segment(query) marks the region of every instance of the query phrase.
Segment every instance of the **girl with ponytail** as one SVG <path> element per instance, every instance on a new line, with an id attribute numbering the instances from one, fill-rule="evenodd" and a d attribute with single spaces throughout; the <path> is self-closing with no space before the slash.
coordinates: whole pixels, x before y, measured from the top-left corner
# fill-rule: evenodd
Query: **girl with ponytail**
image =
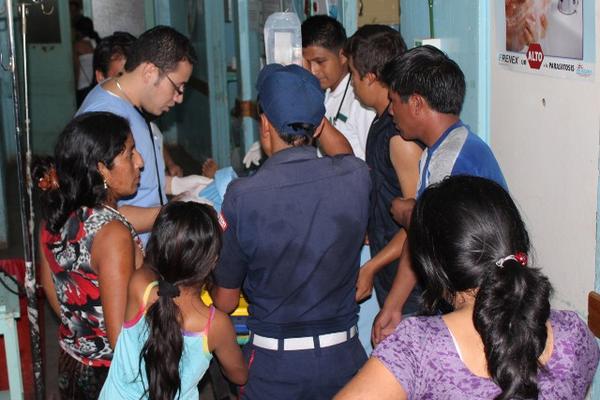
<path id="1" fill-rule="evenodd" d="M 208 368 L 213 352 L 219 360 L 224 374 L 235 384 L 243 385 L 247 378 L 247 368 L 236 340 L 235 330 L 228 316 L 212 306 L 207 308 L 199 295 L 208 282 L 221 248 L 221 233 L 216 214 L 211 207 L 196 203 L 174 201 L 163 207 L 156 220 L 148 243 L 146 258 L 143 267 L 134 272 L 129 284 L 126 320 L 118 340 L 108 377 L 100 395 L 100 399 L 162 400 L 181 399 L 199 399 L 197 385 Z"/>
<path id="2" fill-rule="evenodd" d="M 574 312 L 551 310 L 549 301 L 552 289 L 548 279 L 534 266 L 529 257 L 530 245 L 528 235 L 518 209 L 506 191 L 494 182 L 479 177 L 455 176 L 429 187 L 420 197 L 413 212 L 408 238 L 414 269 L 425 288 L 423 295 L 425 308 L 433 316 L 408 318 L 400 323 L 395 332 L 379 345 L 364 368 L 338 395 L 336 399 L 419 399 L 424 398 L 447 399 L 583 399 L 593 378 L 600 356 L 597 343 L 585 324 Z M 453 311 L 443 316 L 435 315 L 439 305 L 444 303 L 452 305 Z"/>

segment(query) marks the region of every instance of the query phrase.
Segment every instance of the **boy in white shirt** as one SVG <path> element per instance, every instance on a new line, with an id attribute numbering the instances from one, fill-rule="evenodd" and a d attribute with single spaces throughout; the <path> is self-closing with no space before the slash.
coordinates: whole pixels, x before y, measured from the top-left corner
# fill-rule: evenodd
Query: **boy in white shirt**
<path id="1" fill-rule="evenodd" d="M 305 20 L 302 25 L 302 34 L 303 56 L 306 69 L 310 70 L 319 80 L 322 89 L 326 90 L 325 97 L 326 116 L 333 126 L 343 134 L 349 142 L 356 157 L 364 160 L 368 130 L 376 114 L 372 109 L 364 107 L 355 97 L 347 62 L 347 57 L 342 53 L 346 38 L 345 28 L 337 20 L 325 15 L 316 15 Z"/>

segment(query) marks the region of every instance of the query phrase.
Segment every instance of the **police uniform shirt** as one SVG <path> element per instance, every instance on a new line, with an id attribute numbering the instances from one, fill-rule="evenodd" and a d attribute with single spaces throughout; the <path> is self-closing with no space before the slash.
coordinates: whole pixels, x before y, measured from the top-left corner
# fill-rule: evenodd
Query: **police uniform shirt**
<path id="1" fill-rule="evenodd" d="M 364 162 L 351 155 L 318 158 L 314 148 L 305 146 L 289 148 L 278 152 L 268 158 L 255 175 L 232 182 L 226 193 L 220 218 L 224 232 L 224 242 L 219 261 L 214 273 L 217 286 L 228 288 L 242 288 L 250 303 L 248 325 L 251 331 L 264 336 L 283 338 L 315 335 L 347 329 L 356 323 L 358 307 L 355 301 L 355 286 L 359 269 L 360 254 L 368 218 L 370 183 L 368 168 Z"/>

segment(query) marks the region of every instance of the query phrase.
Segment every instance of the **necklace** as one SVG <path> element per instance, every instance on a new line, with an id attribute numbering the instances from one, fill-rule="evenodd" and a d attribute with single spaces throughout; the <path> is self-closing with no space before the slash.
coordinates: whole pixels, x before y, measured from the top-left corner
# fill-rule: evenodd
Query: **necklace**
<path id="1" fill-rule="evenodd" d="M 102 204 L 102 207 L 120 216 L 124 219 L 126 220 L 126 219 L 119 211 L 112 207 L 108 205 L 104 204 Z"/>
<path id="2" fill-rule="evenodd" d="M 132 104 L 134 104 L 133 102 L 129 97 L 120 84 L 119 80 L 117 79 L 115 79 L 115 82 L 116 86 L 120 92 L 124 95 L 125 99 Z"/>
<path id="3" fill-rule="evenodd" d="M 337 111 L 333 119 L 332 124 L 335 128 L 336 123 L 339 118 L 341 114 L 341 109 L 343 105 L 351 80 L 351 76 L 349 76 L 344 90 L 343 95 L 341 100 Z"/>

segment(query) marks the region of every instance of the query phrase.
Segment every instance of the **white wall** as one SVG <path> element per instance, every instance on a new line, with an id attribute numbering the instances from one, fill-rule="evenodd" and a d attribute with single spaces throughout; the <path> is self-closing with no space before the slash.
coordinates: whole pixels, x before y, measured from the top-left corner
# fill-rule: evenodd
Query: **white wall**
<path id="1" fill-rule="evenodd" d="M 553 307 L 577 310 L 582 315 L 587 315 L 587 293 L 594 288 L 595 279 L 596 225 L 600 120 L 600 69 L 595 65 L 596 81 L 586 82 L 553 78 L 509 71 L 498 65 L 496 55 L 499 50 L 495 43 L 496 27 L 493 25 L 491 38 L 491 102 L 490 137 L 492 147 L 502 168 L 513 196 L 519 205 L 527 223 L 535 252 L 535 264 L 542 267 L 555 287 Z M 600 54 L 598 31 L 600 13 L 598 5 L 595 10 L 596 40 L 596 56 Z M 495 7 L 491 5 L 491 12 L 495 13 Z M 496 18 L 492 15 L 493 24 Z"/>

